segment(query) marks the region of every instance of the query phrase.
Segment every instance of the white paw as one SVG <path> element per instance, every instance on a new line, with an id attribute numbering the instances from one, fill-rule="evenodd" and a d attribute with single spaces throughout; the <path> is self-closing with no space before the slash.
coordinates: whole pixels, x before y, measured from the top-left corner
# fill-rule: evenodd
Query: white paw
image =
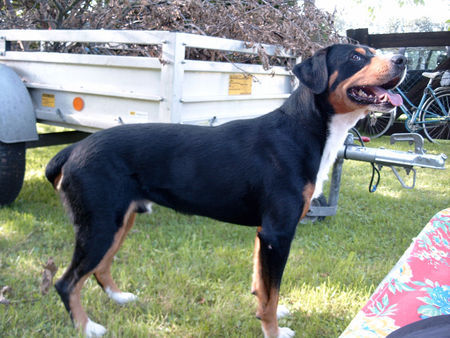
<path id="1" fill-rule="evenodd" d="M 85 328 L 85 332 L 84 332 L 86 337 L 98 337 L 103 336 L 106 332 L 107 331 L 106 328 L 101 325 L 94 322 L 89 319 L 88 320 L 88 321 Z"/>
<path id="2" fill-rule="evenodd" d="M 286 327 L 279 327 L 278 330 L 278 336 L 277 334 L 276 338 L 288 338 L 293 337 L 295 336 L 295 332 L 292 330 Z M 268 335 L 263 326 L 262 328 L 264 338 L 272 338 L 276 337 L 273 335 Z"/>
<path id="3" fill-rule="evenodd" d="M 290 315 L 290 311 L 288 309 L 285 305 L 278 305 L 277 310 L 277 319 L 280 319 Z"/>
<path id="4" fill-rule="evenodd" d="M 289 328 L 285 327 L 280 327 L 279 330 L 278 338 L 288 338 L 293 337 L 295 336 L 295 332 Z"/>
<path id="5" fill-rule="evenodd" d="M 152 202 L 148 202 L 146 205 L 148 215 L 149 214 L 153 213 L 152 212 Z"/>
<path id="6" fill-rule="evenodd" d="M 113 292 L 109 287 L 105 287 L 105 291 L 110 298 L 120 305 L 123 305 L 130 302 L 137 300 L 137 296 L 131 293 L 125 292 Z"/>

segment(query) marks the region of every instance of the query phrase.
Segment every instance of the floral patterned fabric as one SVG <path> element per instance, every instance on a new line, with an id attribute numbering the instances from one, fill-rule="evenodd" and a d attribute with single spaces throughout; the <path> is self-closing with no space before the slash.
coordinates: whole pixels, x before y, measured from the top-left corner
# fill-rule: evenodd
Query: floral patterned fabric
<path id="1" fill-rule="evenodd" d="M 450 207 L 435 215 L 415 239 L 395 266 L 378 287 L 369 300 L 342 334 L 340 338 L 361 337 L 384 337 L 399 328 L 419 320 L 439 315 L 450 315 Z"/>

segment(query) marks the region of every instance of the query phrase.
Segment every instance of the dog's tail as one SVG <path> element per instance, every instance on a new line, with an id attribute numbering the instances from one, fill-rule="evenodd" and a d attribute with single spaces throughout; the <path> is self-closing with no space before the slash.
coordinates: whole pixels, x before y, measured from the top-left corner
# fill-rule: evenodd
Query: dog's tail
<path id="1" fill-rule="evenodd" d="M 49 182 L 56 188 L 61 174 L 61 169 L 62 167 L 68 159 L 72 152 L 76 144 L 72 144 L 59 152 L 53 157 L 47 165 L 45 172 L 45 174 Z"/>

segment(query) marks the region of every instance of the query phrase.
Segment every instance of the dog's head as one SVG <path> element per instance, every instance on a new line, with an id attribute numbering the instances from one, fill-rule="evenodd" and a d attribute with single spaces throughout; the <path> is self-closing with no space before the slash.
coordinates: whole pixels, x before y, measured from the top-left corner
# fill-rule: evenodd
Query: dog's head
<path id="1" fill-rule="evenodd" d="M 383 111 L 387 111 L 402 104 L 402 97 L 389 91 L 401 83 L 406 73 L 406 58 L 401 55 L 378 55 L 374 49 L 364 46 L 345 44 L 336 44 L 318 51 L 311 57 L 294 67 L 293 71 L 300 81 L 315 94 L 326 93 L 329 101 L 336 114 L 340 114 L 362 109 Z"/>

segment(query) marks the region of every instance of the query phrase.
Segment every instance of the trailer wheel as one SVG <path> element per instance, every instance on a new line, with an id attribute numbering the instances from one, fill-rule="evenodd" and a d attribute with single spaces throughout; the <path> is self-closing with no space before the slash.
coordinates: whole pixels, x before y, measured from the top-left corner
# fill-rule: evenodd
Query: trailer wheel
<path id="1" fill-rule="evenodd" d="M 16 198 L 21 190 L 24 178 L 25 168 L 25 153 L 26 151 L 24 142 L 16 143 L 6 143 L 0 142 L 0 206 L 11 204 Z"/>

